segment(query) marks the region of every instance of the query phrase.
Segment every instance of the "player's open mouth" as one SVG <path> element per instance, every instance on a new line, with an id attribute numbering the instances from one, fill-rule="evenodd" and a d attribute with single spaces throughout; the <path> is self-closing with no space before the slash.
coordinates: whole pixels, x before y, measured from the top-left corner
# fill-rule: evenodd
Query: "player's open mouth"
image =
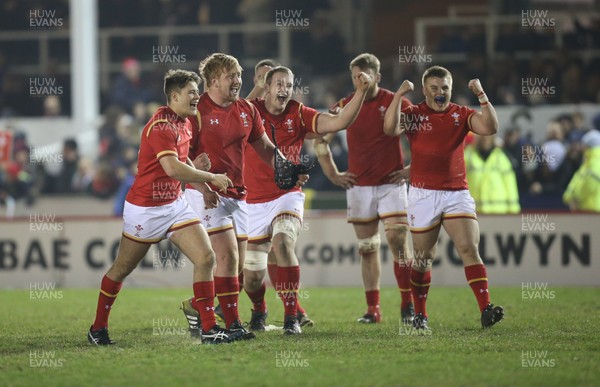
<path id="1" fill-rule="evenodd" d="M 197 109 L 197 102 L 194 102 L 190 104 L 190 107 L 193 109 Z"/>
<path id="2" fill-rule="evenodd" d="M 446 100 L 446 97 L 442 95 L 439 95 L 433 98 L 435 102 L 438 107 L 442 107 L 444 104 Z"/>
<path id="3" fill-rule="evenodd" d="M 284 104 L 288 97 L 288 95 L 280 94 L 278 96 L 277 94 L 277 99 L 280 103 Z"/>
<path id="4" fill-rule="evenodd" d="M 234 87 L 230 89 L 230 92 L 233 94 L 237 95 L 239 92 L 239 87 Z"/>

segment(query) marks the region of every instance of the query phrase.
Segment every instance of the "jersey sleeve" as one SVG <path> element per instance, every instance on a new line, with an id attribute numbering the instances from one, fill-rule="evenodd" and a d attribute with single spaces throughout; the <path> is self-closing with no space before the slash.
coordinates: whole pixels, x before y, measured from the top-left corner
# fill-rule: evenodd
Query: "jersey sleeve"
<path id="1" fill-rule="evenodd" d="M 249 108 L 251 109 L 252 117 L 252 128 L 248 139 L 249 144 L 258 140 L 264 135 L 265 131 L 264 124 L 263 126 L 262 118 L 256 107 L 252 103 L 248 103 Z"/>
<path id="2" fill-rule="evenodd" d="M 474 114 L 478 112 L 470 107 L 464 106 L 461 108 L 465 110 L 465 114 L 467 118 L 467 123 L 466 127 L 467 131 L 472 131 L 471 120 L 472 119 Z"/>
<path id="3" fill-rule="evenodd" d="M 151 124 L 146 131 L 147 142 L 158 160 L 165 156 L 173 156 L 178 157 L 177 144 L 177 128 L 171 124 L 166 120 L 160 120 Z"/>
<path id="4" fill-rule="evenodd" d="M 318 122 L 318 117 L 320 113 L 316 110 L 312 108 L 308 107 L 300 103 L 298 111 L 299 116 L 301 125 L 305 134 L 308 133 L 314 133 L 319 134 L 317 120 Z"/>

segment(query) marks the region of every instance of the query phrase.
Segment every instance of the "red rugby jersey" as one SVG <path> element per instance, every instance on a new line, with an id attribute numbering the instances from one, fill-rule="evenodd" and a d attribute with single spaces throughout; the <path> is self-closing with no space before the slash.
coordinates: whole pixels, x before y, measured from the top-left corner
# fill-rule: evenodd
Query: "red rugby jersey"
<path id="1" fill-rule="evenodd" d="M 187 118 L 183 119 L 167 106 L 161 106 L 145 126 L 141 136 L 140 148 L 138 155 L 138 171 L 133 184 L 126 197 L 127 201 L 135 205 L 146 207 L 165 205 L 177 199 L 181 194 L 181 183 L 177 180 L 173 179 L 166 174 L 159 161 L 162 157 L 170 155 L 175 156 L 182 162 L 186 163 L 191 136 L 191 123 Z"/>
<path id="2" fill-rule="evenodd" d="M 189 156 L 192 161 L 201 153 L 206 152 L 209 156 L 211 163 L 210 173 L 226 173 L 233 183 L 233 187 L 228 188 L 227 193 L 222 195 L 238 199 L 246 198 L 247 191 L 244 181 L 245 149 L 247 144 L 255 141 L 261 138 L 265 131 L 259 114 L 254 106 L 244 99 L 240 99 L 226 107 L 222 107 L 213 102 L 206 92 L 201 95 L 198 107 L 198 115 L 197 119 L 191 118 L 192 126 L 192 137 Z"/>
<path id="3" fill-rule="evenodd" d="M 319 112 L 294 100 L 290 100 L 282 114 L 276 116 L 269 113 L 266 108 L 264 99 L 256 99 L 251 101 L 256 107 L 262 117 L 267 135 L 273 141 L 270 123 L 275 126 L 275 134 L 278 147 L 287 159 L 295 163 L 301 163 L 300 154 L 306 134 L 312 132 L 317 133 L 317 119 Z M 247 147 L 246 163 L 244 175 L 248 190 L 247 203 L 261 203 L 274 200 L 288 192 L 295 192 L 302 191 L 298 186 L 286 191 L 279 188 L 274 181 L 274 173 L 273 168 L 265 163 L 251 146 Z"/>
<path id="4" fill-rule="evenodd" d="M 354 122 L 347 129 L 348 155 L 348 171 L 357 175 L 357 186 L 376 186 L 389 183 L 387 177 L 391 172 L 403 168 L 403 158 L 400 139 L 387 136 L 383 131 L 383 126 L 385 114 L 395 94 L 381 87 L 375 98 L 369 100 L 365 99 L 358 115 Z M 344 107 L 352 98 L 354 93 L 339 101 L 335 106 Z M 404 97 L 401 103 L 401 108 L 410 106 L 410 102 Z"/>
<path id="5" fill-rule="evenodd" d="M 408 126 L 405 132 L 409 140 L 412 157 L 410 178 L 412 187 L 436 190 L 457 190 L 468 189 L 464 158 L 464 140 L 471 128 L 471 118 L 476 111 L 468 107 L 450 103 L 447 109 L 443 112 L 437 112 L 427 106 L 424 101 L 419 104 L 410 106 L 401 111 L 406 114 Z"/>

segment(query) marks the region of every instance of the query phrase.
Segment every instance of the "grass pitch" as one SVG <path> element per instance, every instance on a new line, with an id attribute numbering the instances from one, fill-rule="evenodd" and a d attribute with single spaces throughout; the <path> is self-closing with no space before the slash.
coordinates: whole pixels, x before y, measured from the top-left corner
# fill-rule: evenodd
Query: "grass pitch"
<path id="1" fill-rule="evenodd" d="M 118 344 L 110 347 L 92 347 L 87 342 L 86 333 L 94 317 L 98 289 L 79 289 L 57 290 L 46 295 L 24 291 L 0 291 L 1 318 L 0 343 L 0 386 L 148 386 L 222 386 L 237 385 L 260 386 L 541 386 L 555 385 L 568 386 L 598 385 L 600 356 L 600 301 L 598 288 L 552 288 L 534 298 L 531 294 L 524 296 L 520 288 L 492 288 L 492 300 L 505 307 L 506 320 L 488 330 L 481 330 L 478 310 L 470 288 L 431 287 L 428 304 L 431 334 L 417 335 L 399 323 L 399 295 L 396 289 L 383 289 L 381 296 L 383 323 L 376 325 L 360 325 L 354 321 L 364 312 L 364 294 L 360 288 L 309 288 L 301 291 L 301 301 L 316 324 L 298 337 L 283 337 L 281 331 L 263 332 L 256 340 L 216 346 L 201 345 L 188 337 L 185 318 L 178 308 L 180 301 L 191 295 L 189 289 L 135 289 L 125 286 L 113 308 L 110 323 L 111 338 Z M 267 323 L 282 325 L 282 305 L 269 288 L 266 295 L 270 315 Z M 241 318 L 246 321 L 250 316 L 250 301 L 243 293 L 240 298 Z"/>

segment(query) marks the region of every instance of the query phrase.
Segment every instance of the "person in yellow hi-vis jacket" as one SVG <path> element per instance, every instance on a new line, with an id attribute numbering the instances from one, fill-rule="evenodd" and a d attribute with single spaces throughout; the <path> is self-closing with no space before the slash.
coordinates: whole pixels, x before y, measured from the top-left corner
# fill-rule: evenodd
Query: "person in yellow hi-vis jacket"
<path id="1" fill-rule="evenodd" d="M 578 210 L 600 212 L 600 131 L 596 130 L 590 130 L 583 136 L 581 140 L 585 147 L 583 159 L 583 163 L 574 175 L 563 195 L 563 201 L 569 206 L 571 210 Z"/>
<path id="2" fill-rule="evenodd" d="M 508 214 L 520 212 L 519 196 L 515 172 L 509 159 L 502 149 L 496 146 L 494 136 L 483 136 L 475 135 L 473 143 L 465 148 L 465 163 L 469 190 L 476 203 L 477 212 L 485 214 Z"/>

